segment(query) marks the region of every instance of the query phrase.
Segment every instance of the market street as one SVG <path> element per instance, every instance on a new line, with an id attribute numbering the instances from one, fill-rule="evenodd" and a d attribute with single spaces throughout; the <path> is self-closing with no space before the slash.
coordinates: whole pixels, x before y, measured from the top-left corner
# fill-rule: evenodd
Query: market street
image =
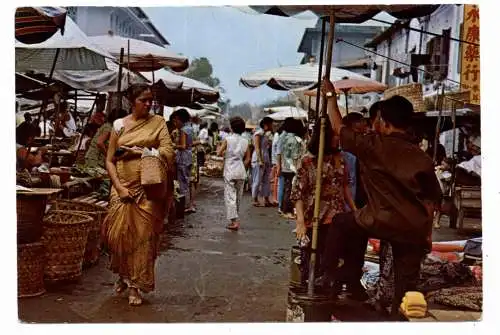
<path id="1" fill-rule="evenodd" d="M 19 319 L 28 322 L 233 322 L 284 321 L 287 301 L 289 265 L 289 251 L 294 239 L 292 232 L 294 225 L 279 218 L 276 210 L 271 208 L 255 208 L 251 206 L 250 196 L 246 195 L 242 205 L 242 228 L 237 233 L 225 229 L 225 215 L 223 199 L 223 181 L 219 179 L 203 179 L 198 200 L 198 212 L 186 217 L 185 222 L 170 227 L 162 244 L 162 251 L 156 265 L 156 288 L 153 293 L 145 295 L 145 304 L 139 307 L 132 307 L 127 304 L 127 295 L 117 296 L 112 288 L 116 277 L 105 268 L 106 258 L 102 256 L 98 265 L 85 271 L 79 284 L 62 287 L 49 291 L 41 297 L 19 300 Z"/>

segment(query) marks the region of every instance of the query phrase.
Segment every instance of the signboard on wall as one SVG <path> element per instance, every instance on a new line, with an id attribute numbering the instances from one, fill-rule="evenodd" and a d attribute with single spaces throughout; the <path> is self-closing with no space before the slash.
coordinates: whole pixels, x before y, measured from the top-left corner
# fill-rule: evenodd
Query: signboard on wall
<path id="1" fill-rule="evenodd" d="M 464 12 L 463 27 L 461 39 L 475 44 L 462 43 L 461 52 L 461 84 L 464 85 L 463 89 L 471 91 L 470 92 L 471 103 L 480 104 L 480 52 L 479 41 L 480 37 L 479 30 L 480 25 L 479 16 L 479 7 L 476 5 L 464 5 Z"/>

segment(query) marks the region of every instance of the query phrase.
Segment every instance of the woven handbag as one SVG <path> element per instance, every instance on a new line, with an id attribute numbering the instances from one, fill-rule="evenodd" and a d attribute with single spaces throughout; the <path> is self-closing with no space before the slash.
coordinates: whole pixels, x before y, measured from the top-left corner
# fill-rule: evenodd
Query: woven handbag
<path id="1" fill-rule="evenodd" d="M 166 198 L 168 177 L 167 174 L 168 168 L 166 163 L 160 157 L 152 156 L 146 156 L 141 159 L 141 183 L 148 199 L 149 200 L 157 200 Z"/>

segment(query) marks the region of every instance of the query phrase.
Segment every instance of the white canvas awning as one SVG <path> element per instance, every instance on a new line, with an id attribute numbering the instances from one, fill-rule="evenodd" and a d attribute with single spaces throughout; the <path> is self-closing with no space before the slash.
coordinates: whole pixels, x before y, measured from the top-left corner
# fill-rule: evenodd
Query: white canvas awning
<path id="1" fill-rule="evenodd" d="M 240 82 L 244 87 L 254 88 L 265 85 L 277 90 L 305 90 L 313 88 L 317 85 L 318 79 L 319 65 L 312 63 L 269 69 L 248 74 L 240 78 Z M 364 80 L 370 80 L 370 79 L 360 74 L 346 70 L 333 67 L 331 69 L 330 81 L 337 81 L 346 78 Z M 323 73 L 325 72 L 325 68 L 323 68 Z"/>
<path id="2" fill-rule="evenodd" d="M 117 92 L 117 87 L 118 79 L 119 65 L 110 60 L 106 60 L 106 64 L 109 70 L 93 71 L 55 71 L 53 77 L 58 80 L 76 89 L 86 90 L 96 92 Z M 121 89 L 124 90 L 128 88 L 131 84 L 138 83 L 146 83 L 149 81 L 141 75 L 123 68 L 122 70 Z"/>
<path id="3" fill-rule="evenodd" d="M 55 69 L 60 70 L 86 71 L 89 70 L 103 70 L 107 69 L 105 59 L 108 58 L 113 59 L 112 55 L 97 46 L 95 46 L 73 21 L 67 16 L 64 35 L 59 31 L 50 38 L 44 42 L 36 44 L 24 44 L 16 40 L 15 43 L 15 67 L 17 72 L 25 72 L 33 70 L 45 70 L 49 71 L 52 67 L 58 49 L 60 49 Z"/>
<path id="4" fill-rule="evenodd" d="M 111 34 L 106 35 L 96 36 L 89 37 L 90 41 L 99 47 L 107 51 L 119 60 L 121 49 L 124 48 L 124 62 L 126 66 L 134 71 L 152 71 L 160 69 L 167 66 L 175 71 L 183 71 L 188 68 L 189 64 L 187 58 L 165 48 L 152 43 L 140 40 L 123 37 Z M 128 47 L 130 43 L 130 56 L 128 53 Z"/>

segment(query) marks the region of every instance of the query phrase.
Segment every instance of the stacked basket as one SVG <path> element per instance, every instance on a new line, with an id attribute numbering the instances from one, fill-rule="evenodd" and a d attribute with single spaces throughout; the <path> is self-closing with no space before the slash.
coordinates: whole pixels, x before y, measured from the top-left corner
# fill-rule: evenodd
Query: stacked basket
<path id="1" fill-rule="evenodd" d="M 18 244 L 17 251 L 18 283 L 18 297 L 29 297 L 41 295 L 45 292 L 43 279 L 44 259 L 44 245 L 40 242 L 42 234 L 42 220 L 45 212 L 47 200 L 47 194 L 40 194 L 33 191 L 28 193 L 17 193 L 16 209 L 17 211 L 17 240 Z"/>
<path id="2" fill-rule="evenodd" d="M 55 210 L 52 210 L 44 217 L 43 224 L 44 231 L 42 237 L 42 241 L 45 246 L 45 250 L 46 262 L 44 274 L 45 281 L 51 283 L 63 281 L 73 281 L 81 278 L 85 248 L 87 241 L 91 224 L 93 220 L 90 216 L 75 212 Z"/>
<path id="3" fill-rule="evenodd" d="M 100 236 L 102 224 L 107 214 L 107 210 L 100 206 L 93 204 L 68 200 L 57 200 L 51 204 L 51 210 L 62 210 L 85 215 L 92 217 L 92 221 L 89 226 L 89 231 L 87 241 L 85 246 L 85 250 L 83 264 L 84 267 L 89 267 L 97 263 L 100 255 Z"/>

